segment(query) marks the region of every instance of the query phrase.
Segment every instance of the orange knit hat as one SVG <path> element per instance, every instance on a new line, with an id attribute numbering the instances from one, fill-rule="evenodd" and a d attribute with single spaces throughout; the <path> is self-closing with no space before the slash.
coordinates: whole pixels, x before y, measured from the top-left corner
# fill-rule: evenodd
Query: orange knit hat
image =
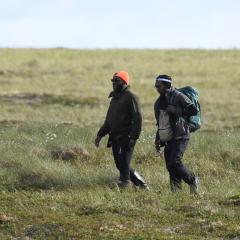
<path id="1" fill-rule="evenodd" d="M 129 82 L 129 74 L 125 71 L 120 71 L 116 73 L 115 73 L 113 77 L 118 77 L 122 79 L 128 86 Z"/>

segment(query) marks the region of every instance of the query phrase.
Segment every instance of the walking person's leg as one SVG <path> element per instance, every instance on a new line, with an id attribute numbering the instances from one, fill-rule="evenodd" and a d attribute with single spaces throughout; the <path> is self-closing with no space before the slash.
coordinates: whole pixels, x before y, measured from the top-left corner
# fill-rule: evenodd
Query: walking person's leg
<path id="1" fill-rule="evenodd" d="M 120 187 L 125 187 L 129 184 L 130 178 L 130 162 L 132 154 L 132 151 L 129 151 L 129 147 L 128 149 L 129 143 L 129 139 L 124 137 L 125 138 L 121 137 L 120 139 L 114 140 L 113 141 L 112 147 L 115 163 L 120 173 L 119 184 Z"/>
<path id="2" fill-rule="evenodd" d="M 115 164 L 117 168 L 119 171 L 120 176 L 119 177 L 120 182 L 121 180 L 121 172 L 120 167 L 121 169 L 120 162 L 119 153 L 120 149 L 120 145 L 118 141 L 116 140 L 112 140 L 111 147 L 112 147 L 112 151 L 114 159 Z"/>
<path id="3" fill-rule="evenodd" d="M 134 145 L 133 147 L 129 147 L 129 140 L 130 142 L 128 135 L 120 140 L 120 146 L 121 150 L 119 156 L 119 167 L 122 178 L 122 180 L 126 182 L 127 181 L 131 180 L 134 185 L 137 186 L 145 188 L 149 188 L 148 187 L 146 183 L 143 178 L 139 175 L 139 173 L 130 166 L 133 153 L 134 149 Z"/>
<path id="4" fill-rule="evenodd" d="M 184 181 L 188 184 L 191 184 L 194 180 L 195 175 L 182 163 L 182 158 L 185 151 L 189 142 L 188 139 L 183 139 L 179 140 L 173 140 L 170 155 L 170 164 L 172 168 L 172 169 L 175 173 L 177 175 Z"/>
<path id="5" fill-rule="evenodd" d="M 170 184 L 170 188 L 172 192 L 175 192 L 181 189 L 181 178 L 177 173 L 172 162 L 171 156 L 173 145 L 172 141 L 171 141 L 167 143 L 164 149 L 164 155 L 165 159 L 166 167 L 169 173 Z"/>
<path id="6" fill-rule="evenodd" d="M 185 182 L 190 186 L 191 193 L 197 193 L 197 179 L 194 173 L 187 168 L 182 162 L 182 158 L 185 151 L 187 147 L 189 140 L 187 139 L 182 139 L 178 140 L 173 140 L 171 144 L 171 150 L 169 153 L 169 163 L 171 170 L 174 174 L 174 175 L 177 179 L 181 179 Z"/>

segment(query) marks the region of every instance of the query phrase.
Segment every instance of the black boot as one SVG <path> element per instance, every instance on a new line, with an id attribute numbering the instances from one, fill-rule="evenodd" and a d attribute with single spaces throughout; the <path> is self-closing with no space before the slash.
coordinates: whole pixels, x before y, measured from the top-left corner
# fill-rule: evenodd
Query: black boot
<path id="1" fill-rule="evenodd" d="M 134 171 L 130 171 L 130 178 L 133 183 L 134 183 L 134 185 L 139 187 L 142 188 L 149 190 L 149 188 L 146 182 L 145 181 L 139 174 L 136 170 L 132 170 Z"/>
<path id="2" fill-rule="evenodd" d="M 170 188 L 172 192 L 177 192 L 181 190 L 182 188 L 181 186 L 181 182 L 180 182 L 170 179 Z"/>
<path id="3" fill-rule="evenodd" d="M 117 185 L 118 187 L 122 189 L 126 189 L 131 187 L 131 184 L 129 180 L 123 180 L 125 181 L 122 180 L 118 180 Z"/>
<path id="4" fill-rule="evenodd" d="M 190 189 L 190 194 L 197 195 L 199 191 L 199 178 L 195 176 L 194 181 L 193 183 L 189 185 Z"/>

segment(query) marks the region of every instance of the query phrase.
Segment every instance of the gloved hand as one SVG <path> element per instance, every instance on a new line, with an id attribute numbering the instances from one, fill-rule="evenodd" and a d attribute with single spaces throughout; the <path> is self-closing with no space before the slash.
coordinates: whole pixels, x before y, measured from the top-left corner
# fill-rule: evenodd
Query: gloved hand
<path id="1" fill-rule="evenodd" d="M 101 137 L 97 136 L 95 139 L 94 143 L 96 147 L 99 147 L 99 144 L 101 140 Z"/>

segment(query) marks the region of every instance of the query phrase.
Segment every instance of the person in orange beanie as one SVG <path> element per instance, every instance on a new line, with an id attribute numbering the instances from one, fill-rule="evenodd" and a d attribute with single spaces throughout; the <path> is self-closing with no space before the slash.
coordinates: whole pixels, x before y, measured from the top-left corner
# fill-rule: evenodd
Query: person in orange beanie
<path id="1" fill-rule="evenodd" d="M 129 186 L 130 181 L 136 186 L 144 188 L 149 188 L 144 180 L 135 170 L 130 167 L 130 164 L 135 144 L 140 135 L 142 122 L 142 118 L 138 101 L 138 99 L 129 89 L 129 74 L 125 71 L 119 71 L 114 74 L 111 80 L 113 89 L 109 96 L 111 99 L 110 104 L 104 124 L 102 125 L 97 134 L 95 141 L 95 146 L 98 147 L 101 140 L 105 135 L 109 134 L 108 147 L 112 147 L 113 156 L 115 161 L 116 166 L 120 173 L 119 181 L 118 182 L 118 186 L 122 188 Z"/>
<path id="2" fill-rule="evenodd" d="M 126 85 L 129 85 L 129 76 L 128 72 L 124 71 L 120 71 L 116 73 L 115 73 L 113 77 L 114 78 L 115 77 L 116 78 L 117 77 L 121 79 Z"/>

